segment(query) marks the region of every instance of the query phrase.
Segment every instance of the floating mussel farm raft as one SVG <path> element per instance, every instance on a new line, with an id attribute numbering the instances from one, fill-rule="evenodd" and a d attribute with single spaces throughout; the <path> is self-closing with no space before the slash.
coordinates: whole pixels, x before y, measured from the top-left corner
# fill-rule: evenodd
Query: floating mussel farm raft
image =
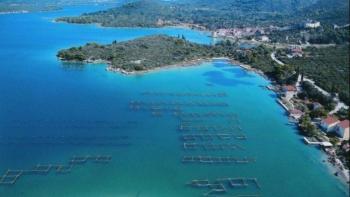
<path id="1" fill-rule="evenodd" d="M 141 95 L 145 96 L 162 97 L 166 96 L 175 97 L 227 97 L 227 95 L 225 92 L 211 93 L 202 93 L 196 92 L 198 93 L 192 92 L 170 92 L 152 91 L 144 91 L 146 92 L 142 92 Z"/>
<path id="2" fill-rule="evenodd" d="M 129 137 L 125 135 L 122 136 L 90 136 L 86 137 L 78 136 L 80 137 L 70 136 L 39 136 L 17 137 L 4 137 L 0 136 L 0 145 L 40 145 L 61 146 L 90 146 L 88 147 L 95 146 L 116 146 L 121 147 L 126 146 L 130 146 Z"/>
<path id="3" fill-rule="evenodd" d="M 75 166 L 79 165 L 83 165 L 87 163 L 88 162 L 90 162 L 98 164 L 106 164 L 112 161 L 112 156 L 108 155 L 87 155 L 85 156 L 74 156 L 65 164 L 38 164 L 33 167 L 30 169 L 19 169 L 13 170 L 9 169 L 1 176 L 0 177 L 0 186 L 3 185 L 13 185 L 17 182 L 20 177 L 25 176 L 43 175 L 47 175 L 51 172 L 54 172 L 59 175 L 60 174 L 65 174 L 69 173 L 73 170 Z"/>
<path id="4" fill-rule="evenodd" d="M 184 156 L 182 160 L 183 163 L 188 163 L 207 164 L 231 164 L 229 165 L 236 164 L 245 164 L 254 163 L 256 159 L 252 158 L 238 158 L 231 156 Z"/>
<path id="5" fill-rule="evenodd" d="M 172 117 L 176 121 L 176 126 L 173 130 L 178 136 L 180 150 L 183 154 L 180 160 L 181 165 L 185 167 L 200 165 L 217 172 L 219 168 L 232 168 L 236 169 L 240 166 L 248 166 L 246 168 L 256 163 L 256 158 L 252 157 L 245 147 L 245 142 L 249 139 L 247 134 L 242 127 L 240 119 L 238 114 L 234 113 L 227 100 L 230 96 L 226 92 L 212 93 L 188 92 L 150 91 L 146 91 L 141 93 L 145 100 L 131 100 L 128 105 L 129 109 L 134 113 L 139 113 L 148 114 L 152 117 L 157 118 Z M 204 196 L 256 197 L 260 196 L 259 192 L 261 188 L 257 178 L 215 178 L 214 180 L 204 179 L 195 179 L 186 184 L 190 188 L 206 190 L 201 194 Z M 243 176 L 253 176 L 245 174 Z M 218 174 L 216 177 L 223 176 Z M 247 190 L 242 192 L 242 189 Z"/>
<path id="6" fill-rule="evenodd" d="M 193 170 L 195 177 L 184 177 L 182 184 L 189 190 L 203 196 L 258 197 L 261 190 L 261 186 L 254 174 L 249 174 L 249 168 L 259 162 L 250 151 L 248 142 L 251 137 L 241 123 L 239 115 L 233 112 L 235 111 L 226 99 L 230 99 L 229 94 L 224 92 L 211 93 L 187 92 L 148 91 L 140 93 L 143 99 L 129 100 L 124 107 L 133 115 L 147 116 L 157 124 L 164 120 L 172 122 L 166 137 L 170 133 L 178 148 L 179 156 L 173 160 L 183 168 Z M 66 162 L 58 164 L 38 164 L 28 169 L 7 169 L 0 178 L 0 186 L 15 185 L 22 176 L 43 176 L 52 174 L 63 175 L 73 172 L 76 167 L 93 163 L 100 165 L 109 163 L 112 159 L 112 155 L 75 155 Z M 13 145 L 26 143 L 51 145 L 88 146 L 127 146 L 130 142 L 129 136 L 110 136 L 93 136 L 85 137 L 63 136 L 55 137 L 51 136 L 13 137 L 0 137 L 0 144 Z M 209 175 L 203 173 L 201 169 L 212 171 Z M 199 177 L 206 177 L 203 179 L 196 179 Z M 198 166 L 198 174 L 196 172 Z"/>
<path id="7" fill-rule="evenodd" d="M 218 144 L 206 143 L 202 144 L 196 143 L 190 143 L 186 142 L 182 144 L 184 145 L 183 146 L 184 150 L 199 150 L 208 151 L 213 150 L 211 151 L 222 150 L 244 150 L 244 148 L 237 144 Z"/>
<path id="8" fill-rule="evenodd" d="M 261 191 L 261 187 L 259 183 L 257 178 L 249 178 L 239 177 L 237 178 L 218 178 L 215 180 L 211 181 L 207 179 L 195 179 L 186 184 L 187 185 L 191 187 L 199 189 L 206 190 L 203 194 L 203 196 L 212 196 L 220 194 L 229 194 L 236 189 L 243 189 L 250 188 L 248 189 L 253 190 L 258 193 L 260 189 Z M 254 194 L 250 195 L 235 195 L 238 197 L 238 196 L 245 197 L 254 197 L 261 196 L 258 194 Z"/>
<path id="9" fill-rule="evenodd" d="M 186 142 L 193 141 L 213 141 L 218 140 L 222 141 L 231 140 L 245 140 L 247 139 L 246 135 L 242 134 L 226 133 L 218 133 L 214 134 L 202 133 L 197 133 L 193 134 L 185 134 L 181 135 L 181 139 Z"/>

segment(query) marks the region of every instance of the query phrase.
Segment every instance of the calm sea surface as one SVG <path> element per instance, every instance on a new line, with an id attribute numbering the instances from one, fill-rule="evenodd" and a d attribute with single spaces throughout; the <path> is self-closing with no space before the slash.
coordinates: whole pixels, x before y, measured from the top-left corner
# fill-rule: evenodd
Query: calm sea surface
<path id="1" fill-rule="evenodd" d="M 108 163 L 95 163 L 91 157 L 86 163 L 73 166 L 69 173 L 57 173 L 53 167 L 49 174 L 23 173 L 12 186 L 0 185 L 0 196 L 9 197 L 116 197 L 161 197 L 200 196 L 209 192 L 210 188 L 196 188 L 186 184 L 194 180 L 209 180 L 217 189 L 222 184 L 229 195 L 218 194 L 218 196 L 256 195 L 277 197 L 286 196 L 308 197 L 313 196 L 339 197 L 348 195 L 346 186 L 339 181 L 322 161 L 322 153 L 315 148 L 305 146 L 294 127 L 288 124 L 288 119 L 283 110 L 275 101 L 275 94 L 261 87 L 270 83 L 255 73 L 245 71 L 223 60 L 217 60 L 193 67 L 177 69 L 162 70 L 142 75 L 126 76 L 105 71 L 105 65 L 83 65 L 63 64 L 54 57 L 59 49 L 84 44 L 88 42 L 109 43 L 115 40 L 122 41 L 153 34 L 184 35 L 190 41 L 209 44 L 213 41 L 205 34 L 187 29 L 173 28 L 151 29 L 135 28 L 100 28 L 93 25 L 74 25 L 51 22 L 56 17 L 77 14 L 107 8 L 98 6 L 88 7 L 69 7 L 61 11 L 41 13 L 0 15 L 0 175 L 8 170 L 32 170 L 37 164 L 66 165 L 75 156 L 111 155 L 113 159 Z M 203 156 L 217 157 L 222 163 L 182 163 L 183 156 Z M 257 178 L 259 188 L 251 180 L 246 187 L 231 187 L 227 178 Z M 222 162 L 226 156 L 239 159 L 254 159 L 248 164 Z M 217 134 L 227 134 L 231 137 L 245 135 L 247 139 L 225 139 Z M 185 142 L 181 137 L 192 134 L 199 134 Z M 241 184 L 240 180 L 231 179 L 231 183 Z M 179 129 L 181 123 L 184 130 Z"/>

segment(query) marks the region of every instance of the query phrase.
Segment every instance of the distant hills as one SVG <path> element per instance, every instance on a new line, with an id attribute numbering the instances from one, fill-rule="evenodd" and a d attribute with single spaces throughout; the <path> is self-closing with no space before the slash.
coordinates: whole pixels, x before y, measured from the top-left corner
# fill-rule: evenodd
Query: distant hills
<path id="1" fill-rule="evenodd" d="M 1 0 L 0 3 L 0 12 L 12 12 L 33 11 L 41 11 L 57 9 L 64 6 L 71 5 L 83 4 L 100 3 L 113 3 L 116 1 L 114 0 Z"/>
<path id="2" fill-rule="evenodd" d="M 141 0 L 128 3 L 120 7 L 98 12 L 85 14 L 79 17 L 64 17 L 57 20 L 72 23 L 98 23 L 104 26 L 121 27 L 154 27 L 187 23 L 195 24 L 206 27 L 208 29 L 228 28 L 242 26 L 258 26 L 277 25 L 281 26 L 301 23 L 308 19 L 318 20 L 322 23 L 335 24 L 341 25 L 349 23 L 349 4 L 348 0 L 267 0 L 218 0 L 214 1 L 208 0 L 197 0 L 187 1 L 183 0 L 173 1 Z"/>

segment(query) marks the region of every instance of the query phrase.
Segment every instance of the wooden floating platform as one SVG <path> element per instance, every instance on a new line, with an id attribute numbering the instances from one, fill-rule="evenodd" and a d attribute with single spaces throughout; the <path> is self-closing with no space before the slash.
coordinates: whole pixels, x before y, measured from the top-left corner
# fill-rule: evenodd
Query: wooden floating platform
<path id="1" fill-rule="evenodd" d="M 182 163 L 189 163 L 208 164 L 247 164 L 255 162 L 255 159 L 251 158 L 243 157 L 245 158 L 238 158 L 231 156 L 183 156 Z"/>
<path id="2" fill-rule="evenodd" d="M 0 185 L 12 185 L 16 183 L 19 178 L 23 173 L 23 171 L 21 170 L 7 170 L 5 174 L 4 175 L 0 177 Z"/>
<path id="3" fill-rule="evenodd" d="M 46 165 L 38 164 L 31 170 L 27 170 L 26 173 L 27 174 L 48 174 L 50 171 L 52 167 L 52 165 L 50 164 Z"/>
<path id="4" fill-rule="evenodd" d="M 260 184 L 259 183 L 257 178 L 252 178 L 239 177 L 235 178 L 219 178 L 215 181 L 226 183 L 231 187 L 234 188 L 238 188 L 253 187 L 260 190 L 261 188 Z"/>
<path id="5" fill-rule="evenodd" d="M 148 106 L 136 104 L 129 104 L 129 109 L 135 111 L 154 111 L 161 112 L 166 113 L 164 112 L 171 113 L 182 113 L 182 108 L 179 106 L 165 106 L 161 105 L 157 106 L 158 105 L 153 106 L 153 105 Z"/>
<path id="6" fill-rule="evenodd" d="M 129 106 L 131 109 L 142 108 L 147 109 L 151 109 L 156 106 L 159 107 L 173 106 L 180 107 L 228 107 L 229 105 L 228 103 L 219 101 L 159 101 L 155 102 L 135 101 L 131 101 L 129 102 Z"/>
<path id="7" fill-rule="evenodd" d="M 207 196 L 208 196 L 216 194 L 222 194 L 227 192 L 227 190 L 223 184 L 221 183 L 209 183 L 211 182 L 207 179 L 201 179 L 197 180 L 193 180 L 189 183 L 186 184 L 188 185 L 195 188 L 205 188 L 210 189 L 210 190 L 202 195 Z"/>
<path id="8" fill-rule="evenodd" d="M 230 186 L 234 188 L 246 187 L 249 185 L 246 183 L 246 179 L 242 178 L 232 178 L 228 180 Z"/>
<path id="9" fill-rule="evenodd" d="M 20 177 L 26 175 L 46 175 L 50 173 L 50 171 L 54 170 L 58 174 L 65 174 L 71 172 L 72 169 L 74 165 L 80 165 L 84 164 L 89 161 L 96 163 L 108 163 L 112 160 L 112 156 L 106 155 L 100 155 L 94 156 L 88 155 L 86 156 L 73 156 L 69 162 L 69 165 L 57 164 L 56 165 L 48 164 L 42 165 L 44 164 L 38 164 L 31 169 L 29 170 L 7 170 L 4 175 L 0 176 L 0 185 L 11 185 L 15 184 Z"/>
<path id="10" fill-rule="evenodd" d="M 228 132 L 241 131 L 242 129 L 240 126 L 236 125 L 229 126 L 217 125 L 201 125 L 183 124 L 179 124 L 177 130 L 183 132 L 197 131 L 200 132 Z M 225 136 L 224 134 L 223 136 Z"/>
<path id="11" fill-rule="evenodd" d="M 220 183 L 213 183 L 215 184 L 210 184 L 209 188 L 211 189 L 207 192 L 202 195 L 206 196 L 209 196 L 217 194 L 223 194 L 227 193 L 227 189 L 225 188 L 224 184 Z"/>
<path id="12" fill-rule="evenodd" d="M 250 178 L 240 177 L 236 178 L 219 178 L 213 181 L 211 181 L 207 179 L 195 179 L 186 184 L 194 188 L 202 189 L 206 189 L 209 191 L 202 194 L 205 196 L 208 196 L 220 194 L 224 194 L 229 192 L 229 188 L 235 190 L 233 189 L 237 189 L 254 188 L 260 190 L 261 188 L 258 183 L 257 178 Z M 238 195 L 235 197 L 256 197 L 261 196 L 258 194 L 255 194 L 251 195 Z"/>
<path id="13" fill-rule="evenodd" d="M 119 136 L 101 137 L 97 136 L 87 137 L 65 136 L 27 136 L 25 137 L 0 137 L 0 144 L 17 145 L 17 144 L 34 145 L 54 145 L 58 146 L 62 145 L 77 146 L 127 146 L 131 144 L 127 141 L 129 136 Z"/>
<path id="14" fill-rule="evenodd" d="M 188 142 L 199 141 L 203 141 L 226 140 L 246 140 L 247 138 L 247 136 L 242 134 L 226 133 L 206 134 L 208 133 L 199 133 L 197 134 L 184 134 L 180 137 L 183 141 Z"/>
<path id="15" fill-rule="evenodd" d="M 219 150 L 244 150 L 244 148 L 239 145 L 235 144 L 202 144 L 185 142 L 184 144 L 183 142 L 183 148 L 186 150 L 197 150 L 199 149 L 207 151 L 214 150 L 212 151 Z"/>
<path id="16" fill-rule="evenodd" d="M 201 179 L 197 180 L 193 180 L 189 183 L 187 184 L 192 186 L 195 187 L 209 187 L 210 185 L 210 183 L 208 179 Z"/>
<path id="17" fill-rule="evenodd" d="M 95 157 L 94 162 L 99 163 L 107 163 L 111 161 L 112 160 L 112 156 L 96 156 L 96 159 Z"/>
<path id="18" fill-rule="evenodd" d="M 73 156 L 69 162 L 69 163 L 74 165 L 79 164 L 85 164 L 88 160 L 90 157 L 91 156 Z"/>
<path id="19" fill-rule="evenodd" d="M 204 132 L 213 131 L 226 131 L 241 130 L 239 126 L 235 125 L 236 126 L 231 126 L 213 125 L 201 125 L 187 124 L 181 124 L 183 123 L 179 124 L 178 129 L 180 131 L 206 131 Z"/>
<path id="20" fill-rule="evenodd" d="M 57 166 L 53 166 L 53 167 L 56 171 L 57 174 L 66 174 L 71 172 L 73 166 L 71 165 L 55 165 Z"/>
<path id="21" fill-rule="evenodd" d="M 69 163 L 74 165 L 79 164 L 84 164 L 89 161 L 92 161 L 98 163 L 107 163 L 111 161 L 112 160 L 112 156 L 106 156 L 102 155 L 92 156 L 89 155 L 85 156 L 73 156 Z"/>
<path id="22" fill-rule="evenodd" d="M 238 118 L 237 114 L 233 113 L 220 112 L 214 111 L 209 111 L 205 112 L 184 112 L 176 114 L 173 114 L 180 118 L 216 118 L 214 117 L 221 118 L 230 118 L 231 122 L 232 120 L 236 120 L 236 122 L 238 122 L 237 118 Z"/>
<path id="23" fill-rule="evenodd" d="M 148 91 L 144 91 L 146 92 L 142 92 L 141 95 L 146 96 L 167 96 L 184 97 L 227 97 L 227 93 L 223 92 L 214 93 L 210 93 L 188 92 L 164 92 Z"/>

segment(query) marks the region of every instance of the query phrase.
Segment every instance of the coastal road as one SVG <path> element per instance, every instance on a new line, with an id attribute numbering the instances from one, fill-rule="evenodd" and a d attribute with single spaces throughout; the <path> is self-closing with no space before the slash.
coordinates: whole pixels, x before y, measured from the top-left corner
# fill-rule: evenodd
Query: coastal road
<path id="1" fill-rule="evenodd" d="M 345 109 L 349 109 L 349 107 L 344 103 L 340 101 L 338 97 L 333 98 L 333 99 L 336 103 L 336 104 L 335 108 L 328 114 L 332 114 L 330 115 L 337 113 L 340 109 L 344 108 Z M 315 84 L 315 82 L 311 79 L 308 78 L 304 76 L 304 78 L 303 80 L 308 82 L 313 85 L 314 89 L 315 88 L 323 94 L 323 95 L 331 97 L 332 95 L 328 92 Z M 276 51 L 275 51 L 271 53 L 271 56 L 272 60 L 273 60 L 280 65 L 285 65 L 282 61 L 278 60 L 275 55 L 276 53 Z M 301 77 L 299 74 L 297 83 L 296 85 L 298 92 L 301 91 L 300 83 L 301 81 Z"/>
<path id="2" fill-rule="evenodd" d="M 272 55 L 270 55 L 273 60 L 280 65 L 285 65 L 282 61 L 278 60 L 275 55 L 276 53 L 276 51 L 275 51 L 270 54 Z"/>

